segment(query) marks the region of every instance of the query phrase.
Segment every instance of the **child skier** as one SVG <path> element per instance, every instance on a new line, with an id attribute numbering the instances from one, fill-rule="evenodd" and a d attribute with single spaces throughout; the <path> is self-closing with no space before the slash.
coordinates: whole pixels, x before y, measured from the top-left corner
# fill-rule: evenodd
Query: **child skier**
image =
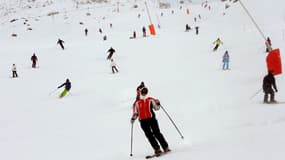
<path id="1" fill-rule="evenodd" d="M 12 66 L 12 77 L 14 78 L 18 77 L 16 66 L 14 63 Z"/>
<path id="2" fill-rule="evenodd" d="M 154 114 L 153 109 L 155 110 L 159 110 L 160 108 L 160 104 L 159 100 L 151 97 L 147 97 L 148 89 L 144 87 L 141 91 L 140 99 L 136 102 L 133 108 L 133 114 L 131 120 L 132 125 L 138 117 L 140 122 L 141 127 L 145 134 L 154 151 L 155 156 L 159 156 L 163 153 L 162 152 L 160 148 L 160 144 L 165 153 L 170 151 L 170 150 L 167 142 L 164 137 L 160 131 L 158 123 L 156 118 L 155 117 L 155 112 Z"/>
<path id="3" fill-rule="evenodd" d="M 113 59 L 111 59 L 111 64 L 112 72 L 113 74 L 117 72 L 118 73 L 119 72 L 117 68 L 117 66 Z"/>
<path id="4" fill-rule="evenodd" d="M 71 88 L 71 83 L 68 78 L 67 80 L 66 78 L 66 82 L 56 88 L 60 88 L 64 86 L 65 86 L 64 90 L 62 92 L 59 97 L 60 98 L 64 97 L 69 91 Z"/>
<path id="5" fill-rule="evenodd" d="M 214 46 L 213 51 L 216 51 L 221 44 L 223 44 L 223 43 L 220 39 L 219 37 L 217 40 L 212 43 L 215 44 L 215 48 Z"/>
<path id="6" fill-rule="evenodd" d="M 31 58 L 32 64 L 32 68 L 36 68 L 36 63 L 38 60 L 37 56 L 34 54 L 36 53 L 34 53 Z"/>
<path id="7" fill-rule="evenodd" d="M 223 56 L 223 61 L 222 59 L 223 63 L 223 70 L 228 70 L 229 68 L 229 56 L 228 51 L 226 51 Z"/>

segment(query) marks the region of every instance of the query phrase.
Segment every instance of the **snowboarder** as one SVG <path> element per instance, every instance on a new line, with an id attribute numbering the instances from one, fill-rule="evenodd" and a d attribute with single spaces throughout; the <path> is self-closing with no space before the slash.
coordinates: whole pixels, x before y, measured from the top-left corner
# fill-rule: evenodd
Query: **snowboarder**
<path id="1" fill-rule="evenodd" d="M 12 77 L 14 78 L 18 77 L 16 66 L 14 63 L 12 66 Z"/>
<path id="2" fill-rule="evenodd" d="M 131 120 L 132 125 L 138 117 L 139 118 L 140 124 L 140 125 L 146 136 L 149 142 L 154 150 L 154 155 L 158 156 L 162 154 L 162 152 L 160 148 L 160 144 L 165 153 L 170 151 L 170 150 L 167 142 L 164 137 L 160 131 L 157 119 L 155 117 L 155 112 L 154 114 L 153 109 L 155 110 L 159 110 L 160 108 L 160 101 L 157 99 L 150 97 L 147 96 L 148 90 L 146 87 L 142 88 L 141 93 L 140 99 L 136 102 L 133 108 L 133 114 Z"/>
<path id="3" fill-rule="evenodd" d="M 32 64 L 32 68 L 36 68 L 36 63 L 38 60 L 37 56 L 34 54 L 36 53 L 34 53 L 31 58 Z"/>
<path id="4" fill-rule="evenodd" d="M 143 25 L 142 31 L 143 33 L 143 37 L 146 37 L 146 29 Z"/>
<path id="5" fill-rule="evenodd" d="M 63 50 L 65 49 L 63 43 L 65 43 L 63 40 L 59 39 L 58 38 L 57 44 L 59 44 Z"/>
<path id="6" fill-rule="evenodd" d="M 67 80 L 66 78 L 66 82 L 56 88 L 60 88 L 64 86 L 65 86 L 64 90 L 62 91 L 59 97 L 60 98 L 64 97 L 70 90 L 71 88 L 71 83 L 68 78 Z"/>
<path id="7" fill-rule="evenodd" d="M 196 35 L 200 34 L 199 33 L 199 27 L 197 26 L 195 27 Z"/>
<path id="8" fill-rule="evenodd" d="M 276 103 L 276 100 L 274 98 L 275 95 L 274 94 L 273 87 L 276 93 L 277 92 L 278 92 L 276 85 L 275 79 L 273 73 L 275 72 L 271 70 L 272 71 L 269 71 L 267 75 L 264 77 L 263 82 L 263 90 L 265 94 L 264 97 L 264 103 L 272 103 Z M 268 95 L 270 95 L 270 102 L 268 100 Z"/>
<path id="9" fill-rule="evenodd" d="M 119 72 L 117 68 L 117 66 L 113 59 L 109 60 L 111 61 L 111 65 L 110 63 L 112 70 L 112 72 L 113 74 L 117 72 L 118 73 Z"/>
<path id="10" fill-rule="evenodd" d="M 270 38 L 268 36 L 265 42 L 266 50 L 266 52 L 268 52 L 272 50 L 272 48 L 271 44 L 272 46 Z"/>
<path id="11" fill-rule="evenodd" d="M 217 40 L 212 43 L 215 44 L 215 48 L 214 46 L 213 51 L 216 51 L 221 44 L 223 44 L 223 42 L 219 39 L 221 38 L 217 38 Z"/>
<path id="12" fill-rule="evenodd" d="M 88 34 L 88 29 L 86 27 L 84 31 L 85 32 L 85 36 L 89 35 Z"/>
<path id="13" fill-rule="evenodd" d="M 228 51 L 226 51 L 223 56 L 223 60 L 222 58 L 223 64 L 223 70 L 228 70 L 229 68 L 229 56 Z"/>
<path id="14" fill-rule="evenodd" d="M 110 49 L 106 52 L 109 53 L 107 57 L 107 60 L 110 60 L 115 52 L 115 51 L 111 46 Z"/>
<path id="15" fill-rule="evenodd" d="M 191 28 L 188 24 L 186 24 L 186 28 L 185 31 L 188 32 L 192 29 Z"/>

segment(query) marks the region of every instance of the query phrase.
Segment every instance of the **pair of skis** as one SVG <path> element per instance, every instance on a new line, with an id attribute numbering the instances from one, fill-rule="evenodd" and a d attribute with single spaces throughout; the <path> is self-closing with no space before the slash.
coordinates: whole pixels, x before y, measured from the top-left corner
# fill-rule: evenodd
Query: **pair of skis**
<path id="1" fill-rule="evenodd" d="M 169 153 L 171 151 L 166 151 L 168 152 L 163 152 L 159 154 L 156 154 L 148 155 L 144 158 L 149 159 L 156 157 L 160 157 L 164 155 Z"/>

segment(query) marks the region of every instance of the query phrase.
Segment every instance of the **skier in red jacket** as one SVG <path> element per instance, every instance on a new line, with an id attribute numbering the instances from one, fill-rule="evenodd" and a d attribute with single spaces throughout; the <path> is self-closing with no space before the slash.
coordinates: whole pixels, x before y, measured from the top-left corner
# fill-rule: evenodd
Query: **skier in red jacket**
<path id="1" fill-rule="evenodd" d="M 136 102 L 133 108 L 133 114 L 131 119 L 131 123 L 134 123 L 137 118 L 139 118 L 140 123 L 141 127 L 145 134 L 152 147 L 154 150 L 155 155 L 158 156 L 162 154 L 162 152 L 160 148 L 160 144 L 163 149 L 165 153 L 170 151 L 168 144 L 164 137 L 160 131 L 158 123 L 155 117 L 155 112 L 154 114 L 153 109 L 155 110 L 159 110 L 160 108 L 160 101 L 157 99 L 150 97 L 147 96 L 148 90 L 147 88 L 142 88 L 141 93 L 140 99 Z"/>

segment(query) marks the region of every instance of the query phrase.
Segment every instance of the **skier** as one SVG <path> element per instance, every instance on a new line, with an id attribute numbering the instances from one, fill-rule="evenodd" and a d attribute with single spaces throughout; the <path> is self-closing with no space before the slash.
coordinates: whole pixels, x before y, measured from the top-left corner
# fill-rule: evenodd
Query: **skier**
<path id="1" fill-rule="evenodd" d="M 12 66 L 12 77 L 14 78 L 18 77 L 16 66 L 14 63 Z"/>
<path id="2" fill-rule="evenodd" d="M 164 137 L 160 131 L 158 123 L 156 118 L 155 117 L 155 112 L 154 114 L 153 109 L 155 110 L 159 110 L 160 108 L 160 101 L 157 99 L 150 97 L 147 96 L 148 90 L 146 87 L 142 88 L 141 93 L 140 99 L 136 102 L 134 107 L 133 108 L 133 114 L 131 120 L 132 125 L 138 117 L 140 122 L 141 127 L 145 134 L 154 151 L 155 156 L 160 156 L 162 153 L 160 146 L 160 144 L 165 153 L 170 151 L 168 144 Z"/>
<path id="3" fill-rule="evenodd" d="M 59 44 L 63 50 L 65 49 L 63 43 L 65 43 L 63 40 L 59 39 L 58 38 L 57 44 Z"/>
<path id="4" fill-rule="evenodd" d="M 36 63 L 38 60 L 37 56 L 34 54 L 36 53 L 34 53 L 31 58 L 32 64 L 32 68 L 36 68 Z"/>
<path id="5" fill-rule="evenodd" d="M 133 35 L 129 38 L 131 39 L 135 39 L 136 37 L 136 31 L 133 31 Z"/>
<path id="6" fill-rule="evenodd" d="M 88 29 L 86 27 L 84 31 L 85 32 L 85 36 L 89 35 L 88 34 Z"/>
<path id="7" fill-rule="evenodd" d="M 263 90 L 265 94 L 264 97 L 264 103 L 272 103 L 276 103 L 276 100 L 274 98 L 275 94 L 274 96 L 274 92 L 272 88 L 273 87 L 276 93 L 277 92 L 278 92 L 276 85 L 275 79 L 273 73 L 275 72 L 271 70 L 272 71 L 269 71 L 267 75 L 264 77 L 263 82 Z M 268 100 L 268 95 L 270 95 L 270 102 Z"/>
<path id="8" fill-rule="evenodd" d="M 106 52 L 109 53 L 107 57 L 107 60 L 110 60 L 115 52 L 115 51 L 112 47 Z"/>
<path id="9" fill-rule="evenodd" d="M 228 51 L 226 51 L 223 56 L 223 61 L 222 59 L 223 63 L 223 70 L 228 70 L 229 68 L 229 56 Z"/>
<path id="10" fill-rule="evenodd" d="M 213 51 L 216 51 L 221 44 L 223 44 L 223 42 L 219 39 L 221 38 L 217 38 L 217 40 L 212 43 L 215 44 L 215 48 L 214 46 Z"/>
<path id="11" fill-rule="evenodd" d="M 64 90 L 62 92 L 59 97 L 60 98 L 64 97 L 69 91 L 71 88 L 71 83 L 68 78 L 67 80 L 66 78 L 66 82 L 56 88 L 60 88 L 64 86 L 65 86 Z"/>
<path id="12" fill-rule="evenodd" d="M 112 72 L 114 75 L 117 71 L 117 74 L 119 72 L 117 68 L 117 66 L 113 59 L 111 59 L 111 64 Z"/>
<path id="13" fill-rule="evenodd" d="M 107 35 L 104 35 L 103 37 L 103 41 L 106 41 L 107 39 Z"/>
<path id="14" fill-rule="evenodd" d="M 272 48 L 271 44 L 272 46 L 270 38 L 268 36 L 265 42 L 266 50 L 266 52 L 268 52 L 272 50 Z"/>
<path id="15" fill-rule="evenodd" d="M 187 32 L 191 30 L 191 27 L 187 24 L 186 23 L 186 27 L 185 31 Z"/>
<path id="16" fill-rule="evenodd" d="M 199 33 L 199 27 L 197 26 L 195 27 L 196 35 L 200 34 Z"/>
<path id="17" fill-rule="evenodd" d="M 201 15 L 199 14 L 198 13 L 198 18 L 201 19 L 202 19 Z"/>
<path id="18" fill-rule="evenodd" d="M 146 29 L 143 25 L 142 31 L 143 33 L 143 37 L 146 37 Z"/>
<path id="19" fill-rule="evenodd" d="M 103 29 L 99 28 L 99 31 L 102 35 L 102 30 Z"/>

